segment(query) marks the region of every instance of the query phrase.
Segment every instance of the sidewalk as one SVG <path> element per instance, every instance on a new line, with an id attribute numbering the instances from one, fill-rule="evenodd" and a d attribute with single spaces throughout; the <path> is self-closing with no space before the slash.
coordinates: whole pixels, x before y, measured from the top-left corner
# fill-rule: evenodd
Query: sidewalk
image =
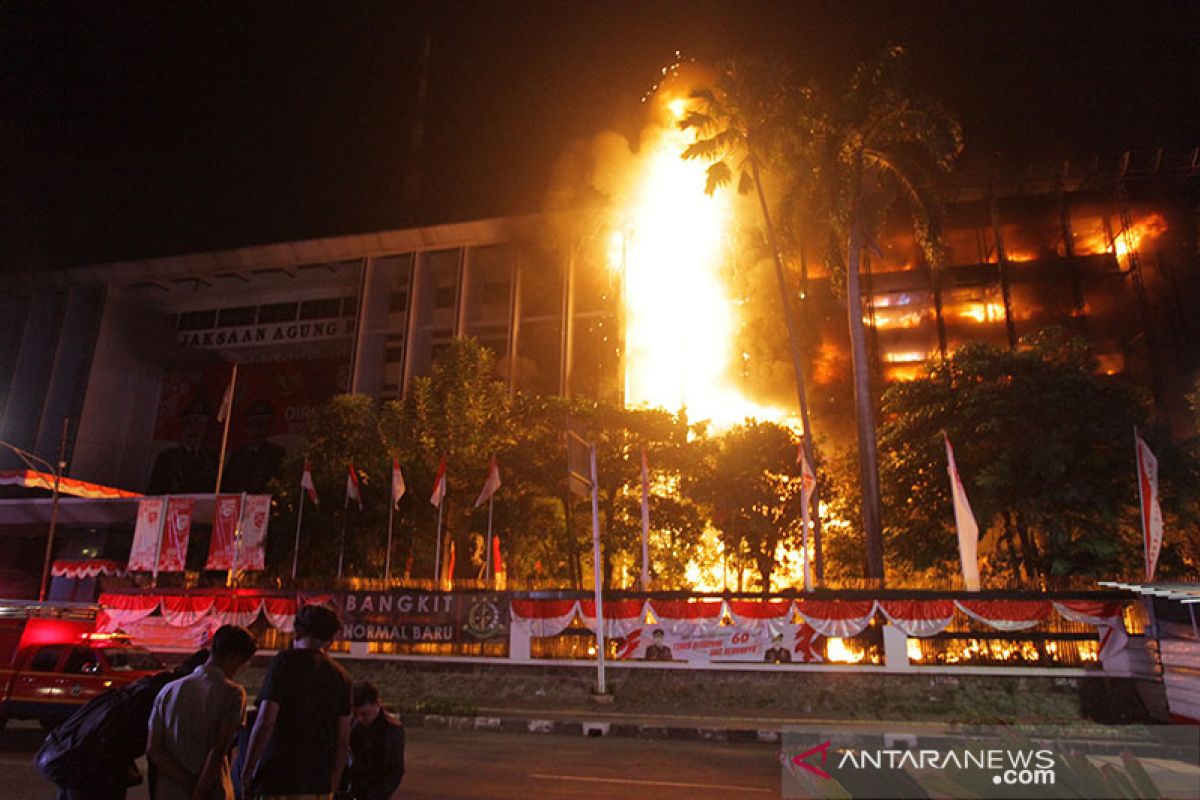
<path id="1" fill-rule="evenodd" d="M 402 718 L 406 726 L 573 736 L 609 736 L 650 739 L 729 741 L 729 742 L 779 744 L 784 726 L 799 725 L 807 726 L 826 725 L 839 731 L 884 734 L 890 729 L 929 736 L 945 734 L 952 726 L 942 722 L 859 722 L 847 720 L 805 718 L 765 714 L 753 717 L 619 712 L 596 705 L 554 709 L 491 708 L 481 707 L 472 715 L 403 713 Z"/>

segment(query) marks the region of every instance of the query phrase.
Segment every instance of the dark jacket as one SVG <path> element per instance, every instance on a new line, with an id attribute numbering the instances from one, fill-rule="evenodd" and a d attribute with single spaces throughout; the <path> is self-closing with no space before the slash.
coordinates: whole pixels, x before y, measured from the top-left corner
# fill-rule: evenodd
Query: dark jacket
<path id="1" fill-rule="evenodd" d="M 348 796 L 357 800 L 387 800 L 400 785 L 405 769 L 404 755 L 405 745 L 405 733 L 402 723 L 381 710 L 375 721 L 366 727 L 356 725 L 351 731 L 351 761 L 347 772 Z"/>

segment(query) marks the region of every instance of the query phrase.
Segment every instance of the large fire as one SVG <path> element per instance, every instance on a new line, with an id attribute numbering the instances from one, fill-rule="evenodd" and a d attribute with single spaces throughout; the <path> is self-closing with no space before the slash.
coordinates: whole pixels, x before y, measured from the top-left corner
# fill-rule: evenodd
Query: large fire
<path id="1" fill-rule="evenodd" d="M 657 99 L 666 124 L 648 131 L 641 147 L 647 155 L 624 220 L 625 228 L 614 232 L 609 251 L 610 266 L 623 272 L 625 297 L 625 404 L 630 407 L 686 408 L 691 420 L 708 420 L 719 431 L 750 418 L 779 421 L 784 413 L 752 402 L 733 386 L 732 369 L 740 356 L 734 346 L 737 331 L 736 304 L 721 273 L 726 256 L 727 232 L 734 212 L 729 190 L 705 195 L 705 162 L 683 160 L 680 155 L 692 138 L 675 124 L 687 109 L 684 99 Z"/>

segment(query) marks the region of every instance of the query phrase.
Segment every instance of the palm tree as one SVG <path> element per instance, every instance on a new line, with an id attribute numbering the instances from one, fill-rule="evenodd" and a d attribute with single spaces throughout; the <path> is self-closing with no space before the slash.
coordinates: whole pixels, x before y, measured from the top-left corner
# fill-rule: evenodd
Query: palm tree
<path id="1" fill-rule="evenodd" d="M 787 332 L 801 418 L 805 455 L 810 464 L 815 464 L 805 379 L 802 364 L 799 330 L 785 273 L 779 244 L 763 185 L 762 175 L 795 145 L 796 125 L 809 93 L 795 84 L 790 71 L 780 63 L 768 64 L 753 60 L 726 61 L 718 66 L 718 76 L 712 87 L 694 90 L 691 94 L 692 105 L 679 123 L 680 129 L 693 131 L 697 139 L 681 153 L 686 159 L 703 159 L 710 162 L 706 172 L 706 193 L 711 194 L 721 187 L 732 183 L 736 172 L 738 193 L 756 192 L 773 261 Z M 813 491 L 813 519 L 817 558 L 817 578 L 821 580 L 819 487 Z"/>
<path id="2" fill-rule="evenodd" d="M 947 172 L 963 149 L 962 129 L 955 119 L 936 99 L 908 92 L 904 48 L 890 47 L 877 59 L 858 66 L 839 102 L 822 113 L 808 115 L 803 123 L 813 132 L 814 159 L 798 171 L 794 189 L 819 207 L 830 239 L 825 253 L 833 275 L 844 274 L 851 349 L 862 498 L 862 520 L 866 545 L 868 578 L 884 579 L 882 523 L 874 405 L 870 383 L 860 281 L 860 264 L 863 248 L 875 248 L 874 237 L 898 200 L 911 214 L 914 235 L 931 269 L 941 266 L 941 206 L 931 188 L 934 173 Z"/>

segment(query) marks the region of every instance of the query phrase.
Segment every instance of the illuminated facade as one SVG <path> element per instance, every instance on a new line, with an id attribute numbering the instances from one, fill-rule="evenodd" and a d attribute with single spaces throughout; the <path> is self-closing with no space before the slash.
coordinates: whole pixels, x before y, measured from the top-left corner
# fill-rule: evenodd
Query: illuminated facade
<path id="1" fill-rule="evenodd" d="M 457 336 L 474 336 L 496 353 L 501 376 L 512 390 L 621 398 L 625 395 L 622 270 L 614 270 L 610 230 L 596 236 L 596 243 L 567 247 L 548 245 L 545 220 L 524 216 L 339 237 L 14 276 L 0 302 L 0 437 L 53 459 L 64 419 L 69 418 L 70 476 L 135 489 L 144 488 L 157 454 L 180 439 L 180 418 L 198 397 L 212 417 L 233 361 L 241 364 L 239 402 L 272 414 L 270 437 L 285 447 L 299 443 L 308 407 L 334 392 L 347 390 L 393 399 Z M 1195 153 L 1179 158 L 1128 159 L 1115 167 L 1005 183 L 960 176 L 950 194 L 946 268 L 935 274 L 921 261 L 909 235 L 885 235 L 868 259 L 864 283 L 874 371 L 881 383 L 914 376 L 925 362 L 971 339 L 1005 345 L 1049 325 L 1061 325 L 1091 340 L 1103 372 L 1128 375 L 1149 388 L 1177 425 L 1200 360 L 1200 325 L 1192 312 L 1200 298 L 1196 244 L 1197 162 Z M 816 429 L 834 439 L 849 438 L 849 360 L 844 312 L 823 272 L 814 265 L 797 284 L 806 328 Z M 742 393 L 759 404 L 791 408 L 791 370 L 769 354 L 784 352 L 782 326 L 742 318 L 735 345 L 746 365 Z M 243 444 L 242 421 L 235 417 L 230 448 Z M 774 364 L 765 381 L 752 373 L 759 360 Z M 210 447 L 218 434 L 213 423 L 205 434 Z M 682 302 L 662 291 L 663 304 Z"/>

